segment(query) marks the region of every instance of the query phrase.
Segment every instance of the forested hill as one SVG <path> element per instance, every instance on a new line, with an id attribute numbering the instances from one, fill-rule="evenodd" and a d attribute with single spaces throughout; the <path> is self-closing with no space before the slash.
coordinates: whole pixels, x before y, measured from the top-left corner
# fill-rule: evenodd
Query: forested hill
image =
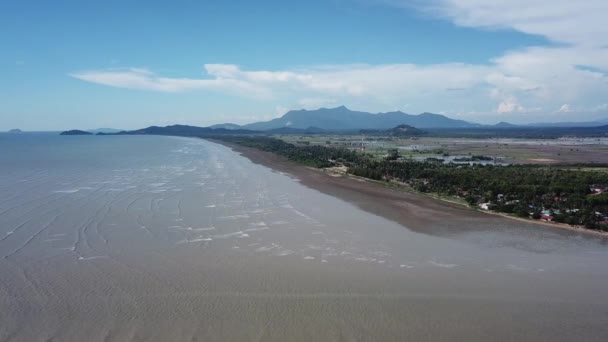
<path id="1" fill-rule="evenodd" d="M 403 124 L 421 128 L 468 128 L 482 126 L 480 125 L 461 120 L 452 119 L 439 114 L 428 113 L 424 113 L 416 115 L 408 114 L 399 111 L 375 114 L 366 112 L 350 110 L 344 106 L 333 108 L 322 108 L 315 110 L 293 110 L 288 112 L 279 118 L 264 122 L 259 122 L 241 126 L 241 128 L 256 130 L 267 130 L 285 127 L 304 129 L 311 127 L 316 127 L 321 129 L 334 131 L 343 130 L 376 129 L 389 129 Z"/>
<path id="2" fill-rule="evenodd" d="M 212 135 L 235 134 L 256 134 L 261 132 L 244 129 L 236 129 L 218 128 L 202 127 L 183 125 L 174 125 L 163 127 L 153 126 L 137 130 L 127 131 L 123 131 L 116 133 L 97 133 L 100 135 L 159 135 L 182 136 L 203 136 Z"/>

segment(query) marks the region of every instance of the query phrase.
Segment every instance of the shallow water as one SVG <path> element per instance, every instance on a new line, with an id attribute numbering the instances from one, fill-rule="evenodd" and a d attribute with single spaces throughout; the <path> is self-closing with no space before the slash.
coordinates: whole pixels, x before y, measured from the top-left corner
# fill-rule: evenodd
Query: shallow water
<path id="1" fill-rule="evenodd" d="M 507 230 L 497 227 L 443 237 L 415 233 L 398 224 L 360 210 L 353 205 L 305 187 L 291 177 L 252 163 L 224 146 L 197 139 L 143 136 L 63 137 L 46 134 L 0 135 L 0 340 L 208 340 L 491 340 L 608 340 L 608 250 L 602 240 L 526 228 Z"/>

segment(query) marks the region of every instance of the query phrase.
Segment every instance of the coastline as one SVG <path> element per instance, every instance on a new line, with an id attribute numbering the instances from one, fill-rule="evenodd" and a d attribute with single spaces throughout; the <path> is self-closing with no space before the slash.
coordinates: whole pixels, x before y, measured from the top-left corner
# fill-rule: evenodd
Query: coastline
<path id="1" fill-rule="evenodd" d="M 486 231 L 494 227 L 501 230 L 516 229 L 546 229 L 556 233 L 571 235 L 580 234 L 608 239 L 608 233 L 590 230 L 557 223 L 544 222 L 511 216 L 506 214 L 476 210 L 456 201 L 401 188 L 396 184 L 389 185 L 355 176 L 329 172 L 295 163 L 273 153 L 222 141 L 210 139 L 208 140 L 228 147 L 253 162 L 287 174 L 295 178 L 302 184 L 325 194 L 339 198 L 357 206 L 363 210 L 398 223 L 416 232 L 434 235 L 450 235 L 478 231 Z"/>

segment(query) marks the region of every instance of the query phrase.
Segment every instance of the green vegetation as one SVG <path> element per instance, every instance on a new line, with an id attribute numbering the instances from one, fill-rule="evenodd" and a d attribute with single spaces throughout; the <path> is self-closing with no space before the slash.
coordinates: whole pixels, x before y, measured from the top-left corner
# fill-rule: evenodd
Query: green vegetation
<path id="1" fill-rule="evenodd" d="M 366 129 L 360 130 L 360 133 L 365 135 L 382 136 L 391 136 L 402 137 L 417 136 L 426 134 L 426 132 L 411 126 L 407 125 L 399 125 L 387 130 L 376 130 Z"/>
<path id="2" fill-rule="evenodd" d="M 282 140 L 269 137 L 257 136 L 238 136 L 217 136 L 213 139 L 221 140 L 274 153 L 285 157 L 290 160 L 306 165 L 321 168 L 329 167 L 339 165 L 351 166 L 360 163 L 365 157 L 353 151 L 340 148 L 332 148 L 319 145 L 311 145 L 307 141 L 294 144 L 288 143 Z"/>
<path id="3" fill-rule="evenodd" d="M 472 155 L 471 157 L 467 157 L 455 158 L 454 161 L 459 162 L 481 161 L 492 161 L 493 159 L 492 157 L 481 155 Z"/>

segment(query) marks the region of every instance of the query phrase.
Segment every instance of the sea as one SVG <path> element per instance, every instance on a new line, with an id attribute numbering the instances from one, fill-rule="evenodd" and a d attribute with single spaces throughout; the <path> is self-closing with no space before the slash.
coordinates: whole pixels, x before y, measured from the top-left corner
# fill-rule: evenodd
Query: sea
<path id="1" fill-rule="evenodd" d="M 254 163 L 225 146 L 197 138 L 150 136 L 60 136 L 55 133 L 0 134 L 0 341 L 490 341 L 608 341 L 608 246 L 604 238 L 527 227 L 511 231 L 490 226 L 468 232 L 465 226 L 458 234 L 428 235 L 365 211 L 360 207 L 303 185 L 297 178 Z"/>

